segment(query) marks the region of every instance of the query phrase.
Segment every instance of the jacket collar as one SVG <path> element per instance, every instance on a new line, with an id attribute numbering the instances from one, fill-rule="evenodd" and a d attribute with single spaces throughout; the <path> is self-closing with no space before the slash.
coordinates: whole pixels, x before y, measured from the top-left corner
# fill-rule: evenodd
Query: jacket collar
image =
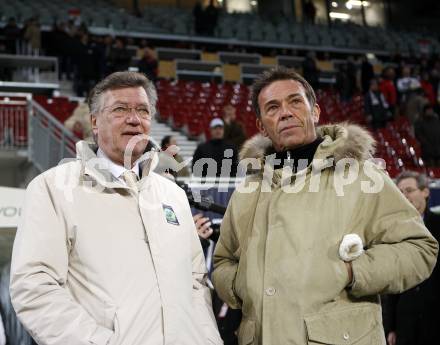
<path id="1" fill-rule="evenodd" d="M 335 163 L 344 158 L 353 158 L 362 161 L 371 158 L 375 151 L 376 142 L 370 133 L 365 129 L 357 125 L 346 123 L 325 125 L 317 127 L 317 135 L 323 139 L 315 154 L 313 164 L 317 168 L 325 162 L 328 158 L 333 158 Z M 240 160 L 248 158 L 255 158 L 260 159 L 260 169 L 253 170 L 247 172 L 254 173 L 260 172 L 264 169 L 265 153 L 272 147 L 272 143 L 269 138 L 265 137 L 260 134 L 257 134 L 245 142 L 240 153 Z"/>
<path id="2" fill-rule="evenodd" d="M 99 184 L 108 188 L 127 188 L 119 182 L 111 173 L 106 164 L 103 164 L 103 160 L 99 159 L 96 154 L 98 147 L 96 144 L 84 141 L 80 141 L 76 144 L 77 160 L 80 160 L 82 164 L 82 177 L 85 178 L 89 177 L 95 180 Z M 140 159 L 139 168 L 141 172 L 142 182 L 147 178 L 158 162 L 157 152 L 153 149 L 150 151 L 146 151 Z"/>

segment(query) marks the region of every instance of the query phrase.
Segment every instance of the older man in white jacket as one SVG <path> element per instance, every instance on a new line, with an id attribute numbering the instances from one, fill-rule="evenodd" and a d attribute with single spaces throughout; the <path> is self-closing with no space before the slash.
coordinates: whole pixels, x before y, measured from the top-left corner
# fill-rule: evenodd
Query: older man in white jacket
<path id="1" fill-rule="evenodd" d="M 107 77 L 94 88 L 89 99 L 93 132 L 98 145 L 94 146 L 83 142 L 77 143 L 77 159 L 45 172 L 32 181 L 27 190 L 23 222 L 19 228 L 13 251 L 10 292 L 14 307 L 20 320 L 39 345 L 108 345 L 193 345 L 222 344 L 211 308 L 210 292 L 205 283 L 207 273 L 201 248 L 185 193 L 179 187 L 152 171 L 152 156 L 145 157 L 149 131 L 157 97 L 153 86 L 143 75 L 132 72 L 117 72 Z"/>

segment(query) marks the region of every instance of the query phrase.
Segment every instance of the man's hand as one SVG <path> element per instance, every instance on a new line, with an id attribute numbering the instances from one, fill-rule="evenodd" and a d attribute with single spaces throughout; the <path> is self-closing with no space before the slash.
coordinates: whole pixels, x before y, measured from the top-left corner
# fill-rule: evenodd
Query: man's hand
<path id="1" fill-rule="evenodd" d="M 207 239 L 212 235 L 213 231 L 214 230 L 210 227 L 211 223 L 207 217 L 203 217 L 203 216 L 202 212 L 198 214 L 193 216 L 193 219 L 195 223 L 197 231 L 199 236 L 205 239 Z"/>
<path id="2" fill-rule="evenodd" d="M 397 337 L 396 332 L 392 331 L 388 333 L 387 338 L 387 344 L 390 345 L 395 345 L 396 343 Z"/>
<path id="3" fill-rule="evenodd" d="M 344 262 L 347 269 L 348 275 L 348 281 L 347 286 L 350 287 L 353 281 L 353 275 L 352 266 L 351 262 Z"/>

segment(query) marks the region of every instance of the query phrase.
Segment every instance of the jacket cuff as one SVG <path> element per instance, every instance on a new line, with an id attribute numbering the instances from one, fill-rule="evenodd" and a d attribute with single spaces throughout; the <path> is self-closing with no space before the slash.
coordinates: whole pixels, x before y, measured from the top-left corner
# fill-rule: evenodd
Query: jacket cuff
<path id="1" fill-rule="evenodd" d="M 350 294 L 356 297 L 360 297 L 365 295 L 368 290 L 368 283 L 369 279 L 367 278 L 368 272 L 365 271 L 361 262 L 366 256 L 365 255 L 351 262 L 352 268 L 352 272 L 353 276 L 352 281 L 348 286 L 348 290 Z"/>
<path id="2" fill-rule="evenodd" d="M 93 333 L 89 340 L 91 344 L 98 345 L 108 345 L 110 340 L 114 333 L 114 332 L 107 328 L 99 326 L 97 326 L 97 327 Z"/>

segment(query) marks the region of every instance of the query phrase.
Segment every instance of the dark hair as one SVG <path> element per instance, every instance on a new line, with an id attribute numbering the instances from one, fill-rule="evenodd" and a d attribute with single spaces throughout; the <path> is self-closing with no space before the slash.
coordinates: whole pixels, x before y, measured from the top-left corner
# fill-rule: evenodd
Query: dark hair
<path id="1" fill-rule="evenodd" d="M 416 180 L 418 188 L 421 190 L 426 189 L 424 188 L 429 188 L 429 180 L 425 174 L 414 171 L 412 171 L 406 170 L 408 171 L 404 171 L 397 176 L 396 180 L 396 184 L 398 184 L 404 179 L 410 178 L 414 178 Z"/>
<path id="2" fill-rule="evenodd" d="M 423 110 L 422 114 L 425 114 L 428 109 L 433 109 L 433 106 L 429 103 L 428 103 L 423 106 Z"/>
<path id="3" fill-rule="evenodd" d="M 163 138 L 161 142 L 161 149 L 163 150 L 165 149 L 168 144 L 169 146 L 170 141 L 172 137 L 171 135 L 168 135 L 164 137 Z"/>
<path id="4" fill-rule="evenodd" d="M 316 96 L 314 91 L 311 85 L 300 75 L 292 69 L 287 68 L 282 66 L 278 66 L 266 71 L 259 75 L 252 85 L 251 89 L 251 93 L 252 105 L 255 111 L 258 118 L 261 117 L 261 110 L 258 103 L 258 99 L 259 95 L 264 88 L 274 82 L 282 80 L 293 80 L 299 82 L 304 88 L 307 99 L 312 107 L 316 105 Z"/>
<path id="5" fill-rule="evenodd" d="M 136 72 L 125 71 L 121 72 L 116 72 L 111 74 L 98 83 L 91 91 L 87 100 L 91 114 L 97 114 L 100 110 L 101 102 L 101 96 L 105 91 L 133 87 L 141 87 L 145 90 L 150 103 L 151 108 L 150 110 L 153 116 L 156 111 L 157 93 L 154 85 L 144 74 Z"/>

